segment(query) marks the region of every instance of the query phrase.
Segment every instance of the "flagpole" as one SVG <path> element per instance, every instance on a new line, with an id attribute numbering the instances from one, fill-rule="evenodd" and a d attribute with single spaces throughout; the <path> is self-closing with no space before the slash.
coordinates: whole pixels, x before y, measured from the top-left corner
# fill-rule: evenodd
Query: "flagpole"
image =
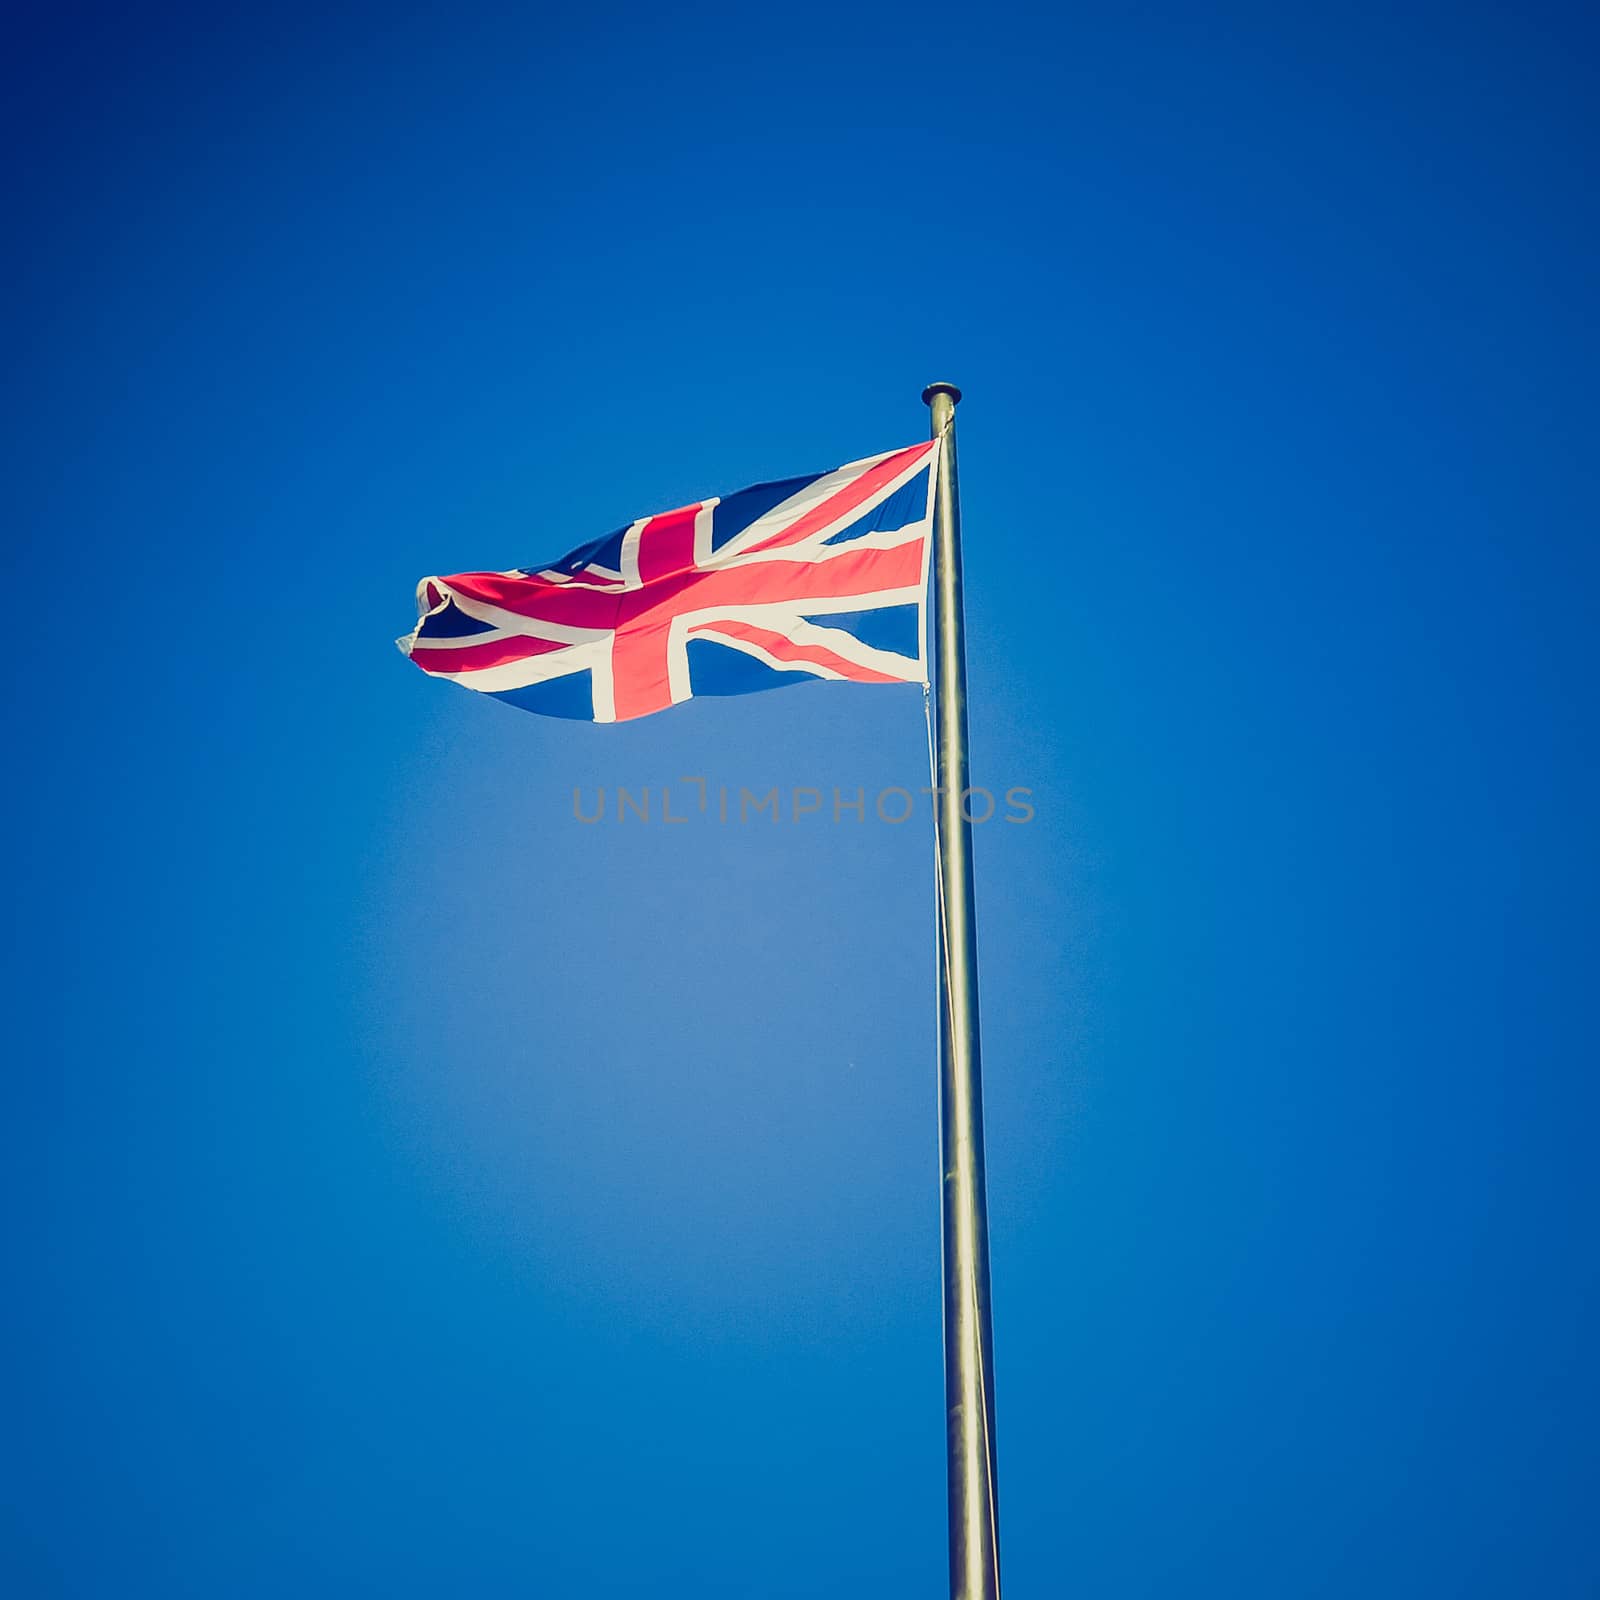
<path id="1" fill-rule="evenodd" d="M 942 438 L 936 487 L 934 569 L 936 721 L 935 803 L 938 879 L 940 1030 L 940 1119 L 942 1187 L 943 1309 L 949 1512 L 950 1593 L 953 1600 L 999 1600 L 999 1576 L 993 1364 L 980 1060 L 975 912 L 969 786 L 959 502 L 954 413 L 962 394 L 953 384 L 936 383 L 923 390 L 934 438 Z"/>

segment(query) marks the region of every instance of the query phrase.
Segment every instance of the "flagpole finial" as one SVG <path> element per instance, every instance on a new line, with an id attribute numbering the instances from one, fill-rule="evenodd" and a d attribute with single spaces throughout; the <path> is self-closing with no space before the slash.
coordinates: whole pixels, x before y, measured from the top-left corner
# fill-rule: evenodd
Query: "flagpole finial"
<path id="1" fill-rule="evenodd" d="M 961 390 L 953 384 L 946 382 L 935 382 L 924 388 L 921 398 L 926 405 L 932 405 L 936 396 L 943 394 L 949 396 L 952 405 L 959 404 L 962 397 Z"/>

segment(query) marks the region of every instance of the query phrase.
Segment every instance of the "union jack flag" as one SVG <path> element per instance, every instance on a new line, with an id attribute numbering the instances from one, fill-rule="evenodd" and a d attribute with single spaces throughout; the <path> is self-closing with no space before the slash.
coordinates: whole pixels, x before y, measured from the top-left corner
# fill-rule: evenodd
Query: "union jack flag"
<path id="1" fill-rule="evenodd" d="M 758 486 L 639 520 L 545 567 L 427 577 L 418 586 L 419 623 L 398 645 L 423 670 L 538 713 L 605 722 L 635 719 L 699 695 L 739 694 L 817 678 L 872 683 L 926 683 L 925 605 L 938 439 L 817 474 Z"/>

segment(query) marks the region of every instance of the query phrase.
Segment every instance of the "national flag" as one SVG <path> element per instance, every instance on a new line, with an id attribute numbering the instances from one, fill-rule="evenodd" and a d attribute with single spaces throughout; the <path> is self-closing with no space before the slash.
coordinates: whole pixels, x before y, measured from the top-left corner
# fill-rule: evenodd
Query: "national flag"
<path id="1" fill-rule="evenodd" d="M 548 566 L 425 578 L 417 588 L 419 623 L 398 645 L 424 671 L 542 714 L 607 722 L 635 719 L 699 695 L 740 694 L 819 678 L 865 683 L 927 683 L 925 608 L 938 439 L 816 474 L 757 486 L 636 521 Z"/>

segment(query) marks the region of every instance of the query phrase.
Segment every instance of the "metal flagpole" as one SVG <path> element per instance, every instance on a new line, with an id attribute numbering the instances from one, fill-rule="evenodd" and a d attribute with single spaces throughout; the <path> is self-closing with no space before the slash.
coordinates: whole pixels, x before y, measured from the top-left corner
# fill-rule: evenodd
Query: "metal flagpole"
<path id="1" fill-rule="evenodd" d="M 944 1361 L 947 1423 L 950 1579 L 951 1600 L 999 1600 L 994 1392 L 979 1035 L 977 961 L 967 743 L 966 691 L 955 414 L 961 391 L 949 383 L 934 383 L 923 391 L 934 438 L 941 438 L 935 508 L 935 679 L 937 690 L 935 802 L 938 877 Z"/>

